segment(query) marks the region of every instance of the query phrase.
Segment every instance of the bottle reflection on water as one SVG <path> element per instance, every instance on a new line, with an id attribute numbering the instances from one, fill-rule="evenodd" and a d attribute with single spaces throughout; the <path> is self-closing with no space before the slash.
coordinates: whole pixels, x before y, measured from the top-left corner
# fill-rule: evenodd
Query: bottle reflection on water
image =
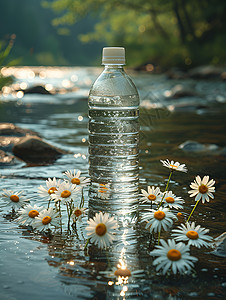
<path id="1" fill-rule="evenodd" d="M 132 81 L 125 73 L 123 67 L 125 63 L 125 48 L 113 47 L 111 48 L 104 48 L 102 61 L 105 66 L 104 70 L 97 79 L 90 90 L 89 99 L 89 172 L 91 180 L 91 184 L 89 193 L 90 207 L 96 210 L 104 210 L 110 212 L 116 211 L 125 214 L 136 210 L 138 194 L 138 179 L 139 169 L 138 162 L 139 120 L 139 97 L 135 86 Z"/>

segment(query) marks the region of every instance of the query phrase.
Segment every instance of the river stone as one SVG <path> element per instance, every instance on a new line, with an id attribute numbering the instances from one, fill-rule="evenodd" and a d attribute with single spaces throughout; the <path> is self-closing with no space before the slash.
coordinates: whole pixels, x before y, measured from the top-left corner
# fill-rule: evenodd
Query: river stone
<path id="1" fill-rule="evenodd" d="M 186 152 L 191 152 L 200 153 L 204 152 L 213 153 L 218 151 L 220 147 L 214 144 L 202 144 L 198 142 L 190 140 L 189 140 L 179 145 L 179 148 Z"/>
<path id="2" fill-rule="evenodd" d="M 224 257 L 226 257 L 226 232 L 223 233 L 219 236 L 214 239 L 214 241 L 212 245 L 213 248 L 216 248 L 211 253 L 217 256 Z"/>
<path id="3" fill-rule="evenodd" d="M 28 134 L 33 135 L 38 135 L 33 131 L 28 129 L 24 129 L 17 126 L 11 123 L 0 123 L 0 136 L 12 136 L 16 137 L 17 136 L 24 136 Z"/>
<path id="4" fill-rule="evenodd" d="M 39 165 L 52 163 L 58 159 L 61 155 L 66 153 L 66 152 L 55 147 L 45 142 L 40 138 L 36 136 L 28 136 L 30 135 L 23 137 L 17 144 L 16 143 L 12 149 L 13 154 L 17 157 L 29 164 L 34 164 Z"/>
<path id="5" fill-rule="evenodd" d="M 25 89 L 26 90 L 22 90 L 24 94 L 39 94 L 52 95 L 52 93 L 51 93 L 42 86 L 40 85 L 36 86 L 35 86 Z"/>

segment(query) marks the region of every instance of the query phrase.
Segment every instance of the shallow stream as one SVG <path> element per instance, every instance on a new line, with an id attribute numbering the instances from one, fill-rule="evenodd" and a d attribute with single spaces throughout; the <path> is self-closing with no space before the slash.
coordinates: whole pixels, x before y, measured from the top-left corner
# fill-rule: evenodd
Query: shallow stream
<path id="1" fill-rule="evenodd" d="M 225 299 L 226 284 L 225 271 L 225 258 L 215 255 L 208 248 L 192 249 L 192 254 L 199 259 L 192 274 L 185 276 L 161 276 L 152 265 L 152 259 L 148 252 L 153 249 L 149 234 L 143 224 L 130 218 L 121 219 L 116 241 L 110 249 L 101 251 L 89 244 L 88 251 L 83 251 L 87 236 L 85 231 L 87 216 L 78 225 L 77 232 L 68 232 L 66 227 L 62 232 L 54 232 L 50 235 L 34 232 L 25 228 L 19 227 L 8 207 L 3 207 L 0 202 L 0 242 L 0 300 L 51 299 Z M 208 175 L 215 180 L 216 191 L 213 199 L 209 203 L 199 204 L 192 218 L 198 224 L 210 230 L 210 235 L 215 238 L 225 232 L 226 200 L 226 141 L 225 137 L 226 127 L 226 82 L 215 80 L 170 80 L 164 75 L 152 75 L 145 73 L 130 73 L 138 89 L 141 97 L 140 168 L 140 187 L 146 189 L 148 185 L 155 185 L 164 190 L 169 173 L 161 164 L 160 159 L 168 159 L 185 163 L 189 173 L 175 172 L 170 183 L 170 189 L 186 201 L 183 214 L 186 219 L 194 204 L 194 199 L 188 196 L 189 185 L 197 175 L 203 176 Z M 49 91 L 58 90 L 58 95 L 27 94 L 23 96 L 6 89 L 0 99 L 0 122 L 10 122 L 20 127 L 34 130 L 47 142 L 69 152 L 50 165 L 28 166 L 24 162 L 17 160 L 10 164 L 0 165 L 0 189 L 21 190 L 34 202 L 39 205 L 47 205 L 38 197 L 37 189 L 40 185 L 44 185 L 47 178 L 63 178 L 63 172 L 74 169 L 81 170 L 84 176 L 88 176 L 88 162 L 87 97 L 90 86 L 101 70 L 94 68 L 49 68 L 15 68 L 11 70 L 16 79 L 15 88 L 28 87 L 39 84 L 45 85 Z M 197 96 L 175 99 L 168 97 L 172 88 L 177 85 L 182 85 L 189 89 L 197 92 Z M 132 272 L 132 276 L 123 282 L 114 276 L 114 271 L 121 258 Z M 85 207 L 89 207 L 88 189 L 85 188 Z M 147 206 L 141 204 L 137 211 L 141 213 Z M 111 211 L 115 211 L 113 202 Z"/>

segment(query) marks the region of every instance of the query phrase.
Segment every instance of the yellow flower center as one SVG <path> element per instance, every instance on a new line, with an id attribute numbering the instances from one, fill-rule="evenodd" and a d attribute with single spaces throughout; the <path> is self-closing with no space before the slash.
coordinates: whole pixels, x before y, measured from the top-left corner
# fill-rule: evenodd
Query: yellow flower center
<path id="1" fill-rule="evenodd" d="M 173 197 L 168 197 L 164 199 L 167 201 L 165 202 L 170 203 L 174 203 L 175 201 Z"/>
<path id="2" fill-rule="evenodd" d="M 157 211 L 154 213 L 154 217 L 158 220 L 161 220 L 165 218 L 165 213 L 162 211 Z"/>
<path id="3" fill-rule="evenodd" d="M 199 186 L 199 192 L 203 194 L 204 194 L 208 191 L 208 187 L 206 185 L 202 184 Z"/>
<path id="4" fill-rule="evenodd" d="M 30 218 L 34 218 L 39 215 L 39 212 L 36 210 L 31 210 L 28 214 L 28 215 Z"/>
<path id="5" fill-rule="evenodd" d="M 107 230 L 106 225 L 102 223 L 99 223 L 96 227 L 95 232 L 96 230 L 96 234 L 99 236 L 102 236 L 106 234 Z"/>
<path id="6" fill-rule="evenodd" d="M 50 195 L 56 192 L 54 191 L 57 191 L 57 188 L 56 187 L 52 187 L 48 190 L 48 194 L 50 194 Z"/>
<path id="7" fill-rule="evenodd" d="M 78 178 L 72 178 L 71 181 L 72 185 L 73 184 L 79 185 L 80 183 L 80 179 Z"/>
<path id="8" fill-rule="evenodd" d="M 74 215 L 77 217 L 81 216 L 82 212 L 80 209 L 76 209 L 74 212 Z"/>
<path id="9" fill-rule="evenodd" d="M 62 199 L 63 198 L 67 198 L 71 196 L 71 192 L 67 190 L 64 190 L 61 194 Z"/>
<path id="10" fill-rule="evenodd" d="M 19 197 L 16 195 L 11 195 L 10 198 L 11 201 L 14 202 L 19 202 Z"/>
<path id="11" fill-rule="evenodd" d="M 154 194 L 150 194 L 148 197 L 149 200 L 152 201 L 156 200 L 156 196 Z"/>
<path id="12" fill-rule="evenodd" d="M 181 259 L 181 253 L 180 251 L 175 249 L 172 249 L 168 251 L 167 255 L 168 259 L 172 260 L 173 261 L 177 261 Z"/>
<path id="13" fill-rule="evenodd" d="M 174 169 L 178 168 L 178 166 L 170 164 L 170 167 Z"/>
<path id="14" fill-rule="evenodd" d="M 45 225 L 49 224 L 51 222 L 52 218 L 49 216 L 45 216 L 42 220 L 42 224 Z"/>
<path id="15" fill-rule="evenodd" d="M 120 276 L 127 277 L 131 276 L 131 271 L 129 269 L 125 268 L 121 268 L 117 269 L 114 273 L 115 276 Z"/>
<path id="16" fill-rule="evenodd" d="M 186 234 L 186 236 L 190 239 L 196 239 L 194 240 L 198 239 L 199 236 L 197 232 L 195 231 L 188 231 Z"/>

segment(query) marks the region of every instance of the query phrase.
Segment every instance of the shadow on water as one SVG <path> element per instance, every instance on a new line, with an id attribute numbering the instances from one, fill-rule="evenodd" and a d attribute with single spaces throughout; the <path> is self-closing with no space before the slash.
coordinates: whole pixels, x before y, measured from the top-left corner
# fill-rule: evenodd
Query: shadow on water
<path id="1" fill-rule="evenodd" d="M 140 216 L 148 205 L 137 206 L 136 201 L 129 205 L 125 199 L 120 204 L 104 200 L 100 203 L 88 202 L 88 188 L 85 192 L 85 207 L 89 208 L 89 212 L 77 226 L 77 230 L 70 232 L 66 230 L 53 232 L 49 235 L 34 232 L 18 226 L 13 216 L 9 214 L 7 208 L 1 208 L 0 217 L 1 242 L 0 257 L 1 299 L 39 299 L 43 297 L 47 299 L 210 299 L 224 299 L 226 284 L 225 271 L 225 258 L 213 255 L 210 249 L 191 249 L 193 255 L 199 259 L 191 276 L 160 276 L 152 265 L 152 259 L 149 253 L 153 248 L 152 240 L 148 232 L 140 221 Z M 226 108 L 193 111 L 171 111 L 164 109 L 141 110 L 140 176 L 140 187 L 146 189 L 147 185 L 158 185 L 163 191 L 169 174 L 166 168 L 162 167 L 159 159 L 170 159 L 186 164 L 189 173 L 175 172 L 170 183 L 170 189 L 185 200 L 184 214 L 185 218 L 190 214 L 194 200 L 188 196 L 189 186 L 196 175 L 208 175 L 216 181 L 215 199 L 198 206 L 191 220 L 210 230 L 210 236 L 217 237 L 225 231 L 226 200 L 225 191 L 226 184 L 225 169 L 226 165 L 225 136 L 226 129 L 225 116 Z M 22 127 L 32 129 L 51 143 L 71 152 L 63 156 L 50 166 L 27 167 L 25 163 L 19 161 L 1 168 L 1 188 L 12 189 L 22 189 L 37 205 L 46 205 L 37 195 L 37 188 L 45 183 L 45 179 L 49 177 L 63 178 L 63 172 L 72 169 L 81 169 L 84 176 L 88 176 L 87 143 L 87 102 L 83 100 L 67 102 L 61 101 L 54 103 L 43 102 L 35 103 L 29 101 L 19 104 L 14 101 L 0 103 L 0 112 L 1 122 L 11 122 Z M 100 250 L 90 243 L 84 252 L 84 248 L 87 238 L 85 228 L 88 217 L 101 209 L 113 213 L 118 220 L 119 226 L 113 246 L 107 250 Z M 127 267 L 131 272 L 131 276 L 124 278 L 113 275 L 118 265 Z M 121 213 L 131 211 L 131 205 L 136 213 L 130 215 Z M 193 141 L 197 144 L 186 143 Z M 163 236 L 168 238 L 167 232 Z"/>

